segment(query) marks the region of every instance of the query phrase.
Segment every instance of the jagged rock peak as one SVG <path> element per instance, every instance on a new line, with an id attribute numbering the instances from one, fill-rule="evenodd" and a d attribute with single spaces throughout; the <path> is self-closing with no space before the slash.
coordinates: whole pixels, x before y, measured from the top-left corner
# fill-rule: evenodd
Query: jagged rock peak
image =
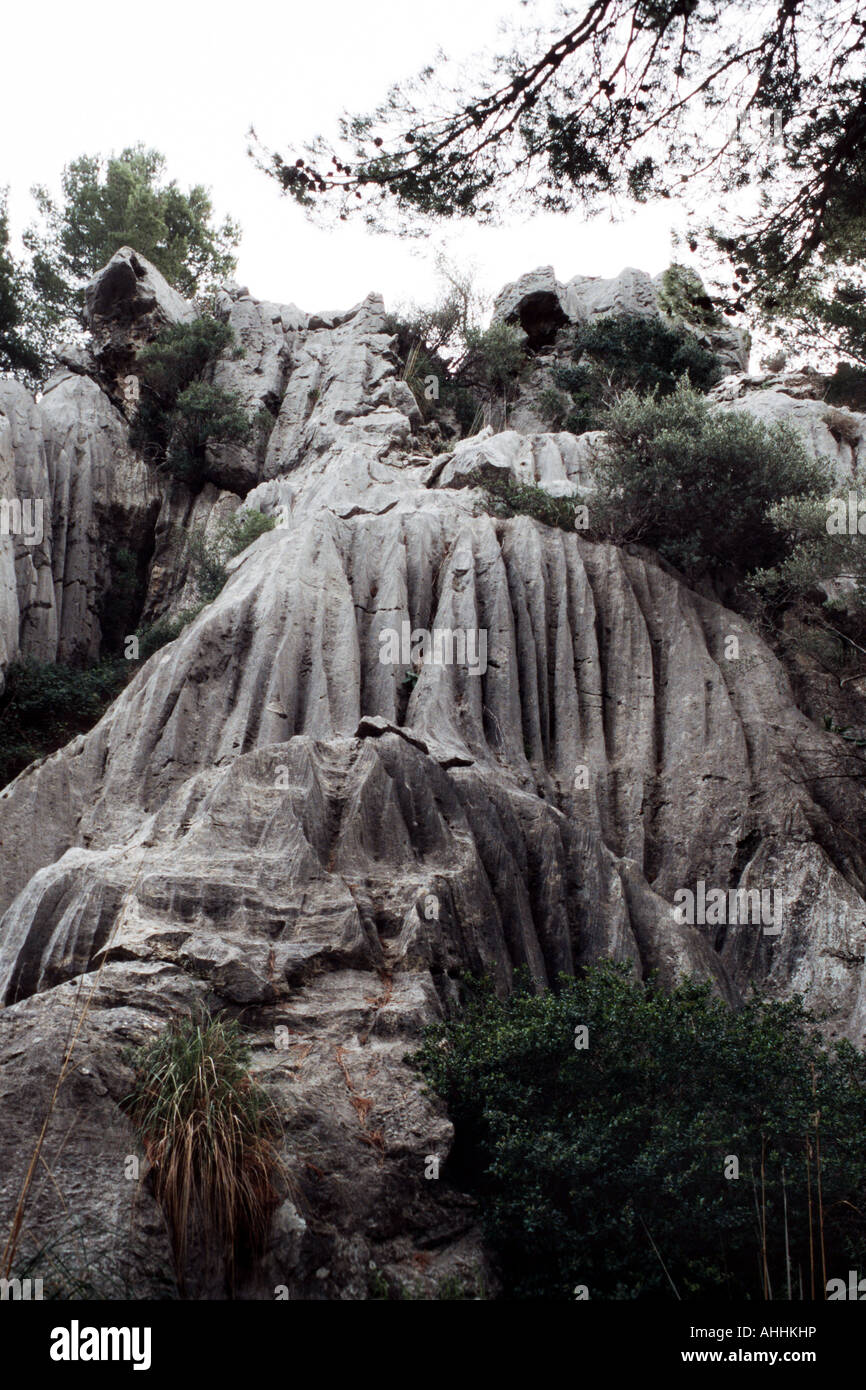
<path id="1" fill-rule="evenodd" d="M 659 298 L 664 272 L 654 278 L 644 271 L 628 267 L 612 278 L 578 275 L 565 283 L 558 281 L 552 266 L 542 266 L 523 275 L 503 288 L 494 302 L 493 320 L 520 323 L 532 348 L 551 346 L 559 329 L 571 324 L 583 324 L 594 318 L 612 314 L 657 316 L 663 313 Z M 718 354 L 725 372 L 747 372 L 749 359 L 747 339 L 741 331 L 726 325 L 692 324 L 683 319 Z"/>

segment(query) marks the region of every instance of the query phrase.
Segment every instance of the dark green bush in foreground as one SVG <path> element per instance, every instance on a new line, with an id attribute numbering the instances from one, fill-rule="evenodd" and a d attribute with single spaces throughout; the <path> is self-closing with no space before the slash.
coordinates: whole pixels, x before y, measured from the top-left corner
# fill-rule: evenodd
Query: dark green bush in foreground
<path id="1" fill-rule="evenodd" d="M 674 1297 L 678 1297 L 787 1298 L 822 1297 L 825 1280 L 866 1268 L 866 1059 L 845 1042 L 825 1051 L 812 1019 L 798 1003 L 753 1003 L 736 1013 L 710 996 L 708 987 L 688 982 L 667 995 L 631 982 L 623 968 L 607 964 L 540 996 L 519 991 L 504 1002 L 482 993 L 460 1018 L 431 1030 L 416 1062 L 445 1101 L 456 1127 L 456 1144 L 446 1173 L 481 1200 L 487 1237 L 500 1258 L 505 1297 L 568 1300 L 582 1284 L 592 1298 Z M 588 1047 L 576 1050 L 575 1029 L 588 1027 Z M 740 1177 L 725 1177 L 728 1156 L 738 1157 Z"/>

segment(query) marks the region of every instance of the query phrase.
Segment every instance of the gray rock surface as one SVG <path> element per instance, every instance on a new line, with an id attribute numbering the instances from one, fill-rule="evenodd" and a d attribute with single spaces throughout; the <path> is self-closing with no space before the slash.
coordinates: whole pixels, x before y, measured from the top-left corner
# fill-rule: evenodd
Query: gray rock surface
<path id="1" fill-rule="evenodd" d="M 151 1036 L 175 1011 L 203 1002 L 241 1017 L 253 1047 L 253 1070 L 279 1106 L 294 1194 L 278 1208 L 267 1257 L 244 1292 L 250 1297 L 367 1298 L 374 1270 L 430 1294 L 445 1276 L 473 1284 L 490 1276 L 472 1204 L 444 1181 L 424 1178 L 427 1158 L 448 1156 L 452 1125 L 407 1062 L 425 1025 L 454 1007 L 460 972 L 489 973 L 503 992 L 523 965 L 541 987 L 559 972 L 608 956 L 671 983 L 684 972 L 707 978 L 733 1004 L 756 986 L 830 1010 L 829 1031 L 866 1041 L 866 863 L 844 828 L 863 818 L 862 794 L 831 776 L 836 743 L 798 710 L 782 666 L 742 618 L 694 592 L 653 560 L 518 518 L 490 518 L 468 476 L 481 468 L 578 496 L 588 484 L 598 436 L 487 431 L 435 460 L 416 450 L 414 410 L 401 386 L 378 295 L 341 314 L 304 315 L 257 302 L 232 289 L 222 309 L 235 316 L 245 356 L 219 369 L 251 402 L 282 393 L 276 424 L 245 504 L 279 516 L 279 524 L 232 561 L 229 583 L 177 639 L 150 658 L 93 730 L 24 772 L 0 794 L 0 1226 L 12 1212 L 74 1011 L 90 999 L 70 1081 L 63 1085 L 28 1214 L 28 1240 L 64 1240 L 73 1207 L 86 1260 L 103 1282 L 152 1298 L 166 1291 L 166 1234 L 148 1191 L 124 1177 L 124 1156 L 137 1151 L 119 1102 L 129 1081 L 123 1048 Z M 187 603 L 183 531 L 237 507 L 240 493 L 211 486 L 194 499 L 127 453 L 122 417 L 88 377 L 65 375 L 36 407 L 20 396 L 0 418 L 0 468 L 8 471 L 12 430 L 35 477 L 43 466 L 53 509 L 49 565 L 64 598 L 52 610 L 59 651 L 89 649 L 106 519 L 155 531 L 149 601 L 155 613 Z M 675 891 L 701 881 L 725 888 L 760 886 L 785 892 L 781 932 L 677 924 L 670 911 Z M 486 668 L 382 655 L 404 628 L 486 634 Z M 0 614 L 9 609 L 9 552 L 0 551 Z M 220 1293 L 202 1273 L 196 1296 Z"/>
<path id="2" fill-rule="evenodd" d="M 171 287 L 159 271 L 144 257 L 129 247 L 122 247 L 88 283 L 85 289 L 85 318 L 92 337 L 91 349 L 99 359 L 117 352 L 125 356 L 130 349 L 151 340 L 160 329 L 173 324 L 192 321 L 195 317 L 195 308 Z"/>
<path id="3" fill-rule="evenodd" d="M 645 272 L 628 267 L 612 278 L 578 275 L 564 284 L 557 281 L 552 267 L 546 266 L 524 275 L 504 288 L 496 298 L 493 311 L 493 320 L 519 323 L 527 334 L 530 346 L 536 349 L 551 345 L 560 329 L 566 325 L 586 323 L 594 318 L 617 314 L 656 316 L 662 313 L 658 301 L 661 277 L 652 278 Z M 743 373 L 748 370 L 749 356 L 747 341 L 741 331 L 722 324 L 709 328 L 697 324 L 687 323 L 700 340 L 719 355 L 724 373 Z"/>
<path id="4" fill-rule="evenodd" d="M 732 376 L 721 382 L 711 394 L 722 408 L 744 410 L 768 424 L 786 420 L 798 429 L 813 457 L 828 459 L 836 483 L 844 488 L 862 478 L 866 465 L 866 417 L 854 411 L 827 404 L 822 398 L 827 380 L 813 373 L 795 371 L 773 374 Z"/>
<path id="5" fill-rule="evenodd" d="M 117 550 L 126 547 L 133 553 L 151 544 L 160 505 L 160 484 L 155 474 L 128 446 L 126 422 L 101 388 L 91 378 L 61 370 L 49 381 L 38 403 L 18 382 L 0 380 L 0 462 L 5 454 L 8 483 L 18 500 L 42 504 L 41 538 L 33 545 L 23 536 L 14 536 L 15 600 L 4 587 L 5 650 L 0 646 L 0 668 L 4 668 L 15 649 L 33 660 L 78 664 L 96 659 L 101 649 L 101 605 L 110 590 Z"/>

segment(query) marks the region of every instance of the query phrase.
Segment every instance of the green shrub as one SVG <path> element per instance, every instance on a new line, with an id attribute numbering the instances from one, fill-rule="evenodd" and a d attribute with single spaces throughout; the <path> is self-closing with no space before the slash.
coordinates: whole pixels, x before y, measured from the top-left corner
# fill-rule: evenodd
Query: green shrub
<path id="1" fill-rule="evenodd" d="M 83 670 L 66 665 L 28 660 L 12 663 L 6 671 L 6 684 L 0 699 L 0 785 L 5 785 L 33 760 L 51 753 L 75 736 L 91 728 L 123 687 L 129 675 L 129 664 L 121 660 L 104 660 Z"/>
<path id="2" fill-rule="evenodd" d="M 721 378 L 721 367 L 717 356 L 704 347 L 690 330 L 654 316 L 614 314 L 592 320 L 575 331 L 569 362 L 560 363 L 553 371 L 554 385 L 570 397 L 571 407 L 564 417 L 564 428 L 575 434 L 606 426 L 606 410 L 622 391 L 631 390 L 641 395 L 655 394 L 660 398 L 672 393 L 684 375 L 697 390 L 706 391 Z"/>
<path id="3" fill-rule="evenodd" d="M 191 608 L 183 610 L 173 617 L 163 617 L 146 626 L 139 628 L 136 634 L 139 641 L 139 662 L 145 662 L 158 650 L 176 639 L 180 634 L 200 613 L 205 604 L 201 603 Z"/>
<path id="4" fill-rule="evenodd" d="M 459 378 L 466 382 L 471 382 L 477 386 L 487 386 L 495 392 L 504 392 L 515 383 L 526 364 L 525 335 L 518 326 L 502 322 L 494 322 L 487 329 L 471 328 L 466 331 L 466 354 L 458 370 Z"/>
<path id="5" fill-rule="evenodd" d="M 833 375 L 830 379 L 825 394 L 825 399 L 830 404 L 846 407 L 861 413 L 866 412 L 866 368 L 847 362 L 838 362 Z"/>
<path id="6" fill-rule="evenodd" d="M 569 393 L 554 387 L 548 387 L 540 393 L 538 401 L 539 413 L 553 431 L 563 430 L 566 426 L 566 422 L 571 420 L 573 415 L 573 402 Z M 579 429 L 573 432 L 579 433 L 583 430 Z"/>
<path id="7" fill-rule="evenodd" d="M 445 379 L 442 384 L 440 392 L 440 407 L 452 411 L 462 437 L 469 437 L 482 429 L 485 401 L 474 387 L 464 384 L 459 380 L 451 380 Z"/>
<path id="8" fill-rule="evenodd" d="M 594 1298 L 673 1297 L 672 1283 L 679 1297 L 784 1298 L 803 1296 L 822 1296 L 821 1241 L 826 1251 L 826 1277 L 847 1277 L 848 1268 L 866 1265 L 866 1058 L 846 1042 L 826 1049 L 814 1021 L 798 1003 L 750 1003 L 735 1013 L 712 995 L 709 986 L 685 982 L 668 995 L 632 982 L 625 967 L 607 963 L 540 995 L 519 990 L 503 1003 L 482 992 L 455 1021 L 430 1029 L 416 1063 L 444 1100 L 455 1126 L 455 1144 L 444 1174 L 481 1201 L 486 1236 L 500 1260 L 505 1297 L 570 1300 L 579 1284 Z M 739 1178 L 725 1175 L 730 1155 L 739 1159 Z M 578 1025 L 588 1028 L 587 1048 L 578 1050 Z M 769 1290 L 761 1273 L 765 1258 Z"/>
<path id="9" fill-rule="evenodd" d="M 139 353 L 135 366 L 140 380 L 140 401 L 130 432 L 131 443 L 148 457 L 164 462 L 171 472 L 196 486 L 206 474 L 206 449 L 209 444 L 247 441 L 253 428 L 236 392 L 227 391 L 203 380 L 234 339 L 229 325 L 205 314 L 191 323 L 169 326 Z"/>
<path id="10" fill-rule="evenodd" d="M 173 402 L 184 389 L 204 374 L 233 343 L 233 332 L 228 324 L 208 315 L 202 315 L 191 322 L 172 325 L 162 330 L 154 341 L 139 351 L 136 364 L 143 386 L 162 402 Z"/>
<path id="11" fill-rule="evenodd" d="M 254 415 L 251 422 L 251 430 L 255 443 L 256 452 L 259 457 L 264 458 L 269 440 L 275 426 L 277 415 L 265 406 L 261 406 Z"/>
<path id="12" fill-rule="evenodd" d="M 203 603 L 211 602 L 221 591 L 228 579 L 227 564 L 262 535 L 276 527 L 276 517 L 242 507 L 215 528 L 210 538 L 203 530 L 190 534 L 189 547 L 193 568 L 193 578 L 199 597 Z"/>
<path id="13" fill-rule="evenodd" d="M 204 478 L 206 470 L 206 450 L 208 445 L 247 441 L 251 434 L 251 424 L 236 394 L 204 382 L 194 382 L 177 397 L 171 417 L 171 430 L 166 459 L 169 469 L 178 477 L 195 485 Z"/>
<path id="14" fill-rule="evenodd" d="M 785 538 L 785 555 L 777 564 L 755 569 L 747 576 L 745 589 L 757 602 L 757 617 L 766 622 L 782 653 L 801 655 L 840 678 L 860 675 L 866 643 L 866 555 L 861 534 L 827 532 L 829 510 L 827 500 L 786 499 L 769 510 L 770 519 Z M 830 599 L 831 585 L 843 575 L 848 580 L 844 590 Z M 847 502 L 848 490 L 837 500 Z"/>
<path id="15" fill-rule="evenodd" d="M 481 426 L 485 409 L 512 387 L 526 364 L 525 336 L 517 326 L 497 323 L 481 328 L 484 299 L 476 290 L 470 273 L 456 269 L 441 257 L 436 259 L 443 292 L 431 307 L 410 306 L 386 318 L 386 330 L 394 335 L 396 356 L 404 363 L 403 376 L 413 393 L 424 418 L 443 421 L 450 432 L 455 423 L 462 438 L 472 434 Z M 433 376 L 438 383 L 438 394 L 430 400 L 425 390 L 427 378 Z"/>
<path id="16" fill-rule="evenodd" d="M 852 576 L 856 586 L 851 596 L 852 605 L 862 609 L 866 603 L 866 560 L 860 535 L 827 532 L 828 510 L 827 499 L 807 498 L 784 498 L 768 510 L 769 519 L 784 539 L 784 557 L 775 564 L 754 569 L 748 577 L 747 586 L 770 606 L 782 605 L 813 596 L 827 583 L 844 573 Z"/>
<path id="17" fill-rule="evenodd" d="M 674 319 L 680 319 L 689 324 L 709 329 L 721 326 L 723 322 L 722 316 L 707 293 L 700 277 L 694 270 L 675 262 L 663 272 L 658 293 L 658 306 L 663 313 Z"/>
<path id="18" fill-rule="evenodd" d="M 575 531 L 575 514 L 576 498 L 555 498 L 542 488 L 534 484 L 516 482 L 508 475 L 499 476 L 477 472 L 469 478 L 470 485 L 478 487 L 483 491 L 486 506 L 491 515 L 507 518 L 520 514 L 527 515 L 544 524 L 568 531 Z"/>
<path id="19" fill-rule="evenodd" d="M 673 394 L 662 399 L 640 397 L 635 391 L 626 392 L 606 414 L 607 443 L 597 466 L 595 491 L 588 504 L 594 532 L 617 542 L 642 541 L 690 575 L 726 571 L 738 579 L 754 567 L 756 556 L 773 566 L 784 558 L 790 545 L 784 527 L 773 519 L 772 506 L 786 498 L 817 499 L 827 493 L 827 467 L 811 461 L 799 432 L 785 421 L 768 426 L 745 412 L 711 410 L 703 396 L 682 381 Z"/>

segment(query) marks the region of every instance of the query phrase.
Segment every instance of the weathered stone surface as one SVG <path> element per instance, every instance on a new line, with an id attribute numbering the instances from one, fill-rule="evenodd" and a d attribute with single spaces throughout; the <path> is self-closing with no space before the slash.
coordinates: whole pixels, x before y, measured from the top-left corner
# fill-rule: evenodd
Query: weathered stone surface
<path id="1" fill-rule="evenodd" d="M 193 321 L 196 313 L 194 307 L 173 289 L 158 270 L 145 258 L 129 247 L 122 247 L 88 283 L 85 289 L 85 318 L 92 337 L 92 350 L 98 358 L 106 360 L 116 355 L 126 358 L 132 345 L 140 346 L 149 341 L 163 328 L 176 323 Z"/>
<path id="2" fill-rule="evenodd" d="M 821 389 L 812 373 L 782 373 L 755 377 L 740 376 L 721 383 L 712 394 L 721 408 L 746 411 L 767 424 L 786 421 L 797 427 L 813 457 L 826 459 L 830 464 L 835 482 L 842 486 L 854 483 L 866 470 L 866 415 L 827 404 L 813 393 Z"/>
<path id="3" fill-rule="evenodd" d="M 658 301 L 661 275 L 654 279 L 645 272 L 628 267 L 612 278 L 578 275 L 564 284 L 557 281 L 552 267 L 546 266 L 529 273 L 505 287 L 494 303 L 493 320 L 520 323 L 527 334 L 530 347 L 536 350 L 553 344 L 560 329 L 568 324 L 579 324 L 608 315 L 658 316 L 661 312 Z M 688 327 L 718 355 L 725 373 L 745 373 L 748 369 L 749 356 L 747 342 L 741 331 L 722 324 L 710 328 L 689 322 Z"/>
<path id="4" fill-rule="evenodd" d="M 126 547 L 134 554 L 151 546 L 160 501 L 160 488 L 155 475 L 129 448 L 125 421 L 102 390 L 88 377 L 60 371 L 50 380 L 37 404 L 20 384 L 0 381 L 0 448 L 5 433 L 7 459 L 11 451 L 15 496 L 41 505 L 41 535 L 32 545 L 24 534 L 14 537 L 17 604 L 18 647 L 23 655 L 39 661 L 57 661 L 74 664 L 94 660 L 99 654 L 102 640 L 101 607 L 110 589 L 117 550 Z"/>
<path id="5" fill-rule="evenodd" d="M 563 286 L 557 281 L 552 266 L 545 266 L 524 275 L 504 288 L 494 301 L 493 320 L 519 323 L 526 334 L 529 346 L 534 349 L 552 344 L 559 329 L 573 319 L 567 295 Z"/>
<path id="6" fill-rule="evenodd" d="M 430 482 L 444 488 L 468 486 L 474 474 L 484 478 L 505 475 L 518 482 L 539 485 L 555 496 L 579 495 L 589 489 L 598 452 L 604 433 L 596 430 L 578 437 L 567 432 L 527 434 L 510 429 L 494 434 L 486 430 L 458 444 L 453 452 L 430 467 Z"/>
<path id="7" fill-rule="evenodd" d="M 4 673 L 7 667 L 17 656 L 19 645 L 19 612 L 15 565 L 14 536 L 10 533 L 5 535 L 0 520 L 0 694 L 5 684 Z M 12 440 L 10 423 L 5 413 L 0 413 L 0 506 L 4 500 L 9 504 L 17 497 Z"/>
<path id="8" fill-rule="evenodd" d="M 270 434 L 282 401 L 294 351 L 299 339 L 299 327 L 287 327 L 294 319 L 301 326 L 305 318 L 291 305 L 288 310 L 276 304 L 260 302 L 238 291 L 224 291 L 220 306 L 223 317 L 232 330 L 236 350 L 216 365 L 213 383 L 224 390 L 235 393 L 241 406 L 255 423 L 252 437 L 248 444 L 226 444 L 211 446 L 208 451 L 209 473 L 214 481 L 229 490 L 245 493 L 260 480 L 262 463 Z"/>
<path id="9" fill-rule="evenodd" d="M 629 267 L 613 278 L 578 275 L 567 282 L 565 289 L 570 318 L 578 322 L 612 314 L 641 315 L 656 315 L 658 311 L 656 284 L 646 272 Z"/>
<path id="10" fill-rule="evenodd" d="M 233 562 L 227 585 L 175 642 L 156 652 L 92 731 L 20 775 L 0 796 L 0 1219 L 12 1209 L 47 1096 L 47 1058 L 60 1055 L 74 998 L 94 997 L 75 1053 L 79 1066 L 48 1134 L 50 1184 L 41 1182 L 28 1218 L 34 1240 L 59 1233 L 70 1197 L 83 1224 L 90 1265 L 113 1278 L 116 1259 L 138 1297 L 166 1291 L 166 1234 L 146 1192 L 135 1212 L 120 1158 L 135 1147 L 118 1102 L 128 1082 L 122 1047 L 151 1035 L 174 1012 L 198 1002 L 241 1016 L 254 1050 L 253 1069 L 278 1104 L 293 1192 L 277 1213 L 267 1258 L 243 1291 L 247 1296 L 362 1299 L 370 1294 L 371 1266 L 429 1294 L 446 1274 L 472 1282 L 489 1275 L 472 1204 L 444 1183 L 424 1180 L 425 1159 L 448 1155 L 452 1126 L 407 1063 L 425 1025 L 454 1007 L 459 973 L 488 973 L 503 992 L 524 965 L 539 983 L 605 956 L 671 983 L 683 972 L 705 977 L 734 1005 L 756 986 L 830 1010 L 829 1031 L 866 1041 L 866 863 L 843 828 L 863 818 L 862 793 L 828 774 L 836 744 L 797 708 L 784 670 L 748 624 L 652 560 L 518 517 L 503 522 L 484 514 L 469 475 L 504 472 L 564 496 L 586 491 L 599 436 L 487 431 L 434 460 L 415 451 L 413 409 L 400 385 L 380 298 L 372 295 L 347 313 L 304 316 L 254 301 L 235 287 L 222 308 L 238 315 L 245 358 L 218 369 L 253 402 L 286 385 L 263 465 L 244 501 L 281 519 Z M 186 554 L 190 526 L 213 525 L 240 502 L 240 492 L 152 484 L 124 461 L 115 484 L 102 479 L 98 446 L 81 480 L 67 467 L 73 430 L 99 419 L 111 460 L 124 459 L 122 419 L 88 378 L 67 376 L 47 393 L 38 439 L 53 497 L 81 497 L 70 510 L 96 528 L 89 550 L 65 538 L 62 577 L 99 565 L 103 514 L 148 518 L 158 505 L 149 601 L 153 614 L 188 604 Z M 697 884 L 785 890 L 781 933 L 680 924 L 671 913 L 674 892 Z M 381 657 L 404 628 L 486 634 L 485 668 Z M 82 600 L 68 630 L 90 641 L 89 602 Z M 85 1183 L 96 1131 L 104 1135 L 97 1182 Z M 201 1272 L 195 1296 L 218 1296 L 218 1282 Z M 0 469 L 13 425 L 0 415 Z"/>

